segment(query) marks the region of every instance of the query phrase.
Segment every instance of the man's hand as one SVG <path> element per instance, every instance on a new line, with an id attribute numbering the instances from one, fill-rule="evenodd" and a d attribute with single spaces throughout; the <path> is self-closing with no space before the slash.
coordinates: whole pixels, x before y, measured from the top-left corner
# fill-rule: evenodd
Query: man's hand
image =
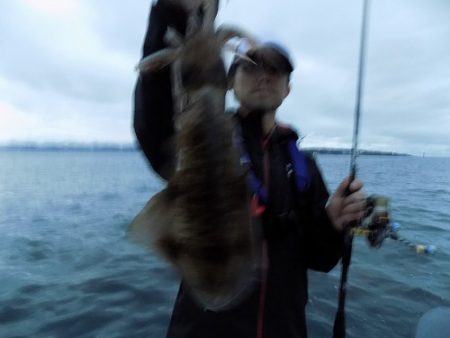
<path id="1" fill-rule="evenodd" d="M 346 177 L 340 184 L 337 189 L 330 198 L 327 204 L 326 209 L 328 215 L 334 226 L 338 231 L 342 231 L 345 225 L 352 222 L 361 220 L 364 215 L 366 206 L 364 193 L 362 191 L 363 183 L 357 179 L 351 182 L 350 187 L 349 184 L 350 177 Z M 346 194 L 350 191 L 349 195 Z"/>

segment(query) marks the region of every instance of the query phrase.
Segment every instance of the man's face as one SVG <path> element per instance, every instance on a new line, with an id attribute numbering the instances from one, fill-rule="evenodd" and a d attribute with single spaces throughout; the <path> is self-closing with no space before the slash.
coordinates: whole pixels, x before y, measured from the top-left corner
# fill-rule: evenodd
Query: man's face
<path id="1" fill-rule="evenodd" d="M 236 72 L 232 81 L 231 86 L 234 90 L 236 97 L 239 101 L 242 107 L 249 110 L 261 110 L 268 111 L 275 110 L 280 106 L 284 99 L 289 93 L 290 88 L 289 83 L 289 75 L 285 73 L 281 73 L 270 67 L 259 67 L 246 62 L 237 67 Z"/>

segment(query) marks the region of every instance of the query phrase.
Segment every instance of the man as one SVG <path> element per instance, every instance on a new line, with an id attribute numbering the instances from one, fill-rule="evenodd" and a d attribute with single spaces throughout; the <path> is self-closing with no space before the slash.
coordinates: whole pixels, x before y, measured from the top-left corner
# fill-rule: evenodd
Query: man
<path id="1" fill-rule="evenodd" d="M 243 151 L 250 162 L 251 174 L 267 192 L 252 191 L 257 198 L 257 208 L 262 226 L 265 252 L 268 268 L 262 275 L 258 284 L 244 300 L 232 308 L 216 312 L 205 310 L 199 306 L 182 283 L 177 298 L 167 336 L 171 338 L 180 337 L 247 338 L 256 337 L 274 338 L 307 337 L 305 310 L 307 299 L 307 268 L 326 272 L 335 266 L 341 256 L 342 238 L 342 227 L 348 222 L 361 218 L 364 207 L 361 182 L 344 180 L 330 198 L 314 159 L 289 147 L 298 139 L 296 133 L 290 129 L 277 124 L 275 118 L 277 109 L 289 93 L 289 78 L 293 68 L 288 53 L 277 44 L 271 43 L 258 46 L 247 52 L 245 58 L 235 58 L 229 72 L 229 84 L 240 104 L 236 114 L 236 128 L 242 142 Z M 163 178 L 168 179 L 174 170 L 174 152 L 170 140 L 174 132 L 172 119 L 173 109 L 169 67 L 158 72 L 141 76 L 138 81 L 135 94 L 135 116 L 134 125 L 137 137 L 154 170 Z M 159 1 L 153 6 L 144 45 L 144 56 L 164 48 L 163 38 L 168 26 L 175 27 L 179 32 L 184 33 L 186 20 L 185 10 L 166 1 Z M 304 180 L 299 183 L 297 176 Z M 347 196 L 348 186 L 351 194 Z"/>

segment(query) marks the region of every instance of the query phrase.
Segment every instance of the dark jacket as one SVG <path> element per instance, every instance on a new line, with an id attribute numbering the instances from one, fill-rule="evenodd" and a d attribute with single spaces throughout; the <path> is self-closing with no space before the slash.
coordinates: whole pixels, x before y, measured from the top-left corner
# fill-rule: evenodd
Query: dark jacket
<path id="1" fill-rule="evenodd" d="M 306 337 L 305 305 L 307 301 L 307 268 L 326 272 L 335 266 L 341 255 L 342 238 L 333 228 L 325 210 L 328 193 L 315 162 L 310 156 L 306 158 L 310 181 L 308 188 L 301 192 L 297 190 L 292 173 L 289 169 L 291 160 L 286 145 L 290 140 L 297 139 L 297 134 L 288 128 L 277 127 L 268 140 L 266 147 L 262 148 L 262 134 L 259 114 L 255 112 L 244 118 L 236 113 L 236 119 L 241 127 L 244 146 L 251 160 L 254 172 L 257 177 L 263 177 L 263 152 L 268 158 L 268 181 L 269 199 L 266 209 L 261 219 L 263 234 L 267 244 L 269 261 L 264 306 L 261 308 L 261 283 L 259 283 L 245 300 L 237 306 L 225 311 L 215 312 L 204 310 L 195 303 L 182 283 L 177 298 L 167 336 L 171 338 L 199 338 L 206 337 L 247 338 L 256 337 L 258 321 L 263 318 L 263 326 L 264 338 L 283 338 Z M 173 154 L 162 146 L 173 134 L 173 112 L 169 69 L 167 68 L 157 73 L 141 76 L 136 84 L 134 125 L 137 137 L 144 153 L 155 171 L 161 174 L 161 168 L 172 159 Z M 164 47 L 162 40 L 168 25 L 176 26 L 182 32 L 186 20 L 183 13 L 158 2 L 152 9 L 147 33 L 144 45 L 144 56 Z"/>

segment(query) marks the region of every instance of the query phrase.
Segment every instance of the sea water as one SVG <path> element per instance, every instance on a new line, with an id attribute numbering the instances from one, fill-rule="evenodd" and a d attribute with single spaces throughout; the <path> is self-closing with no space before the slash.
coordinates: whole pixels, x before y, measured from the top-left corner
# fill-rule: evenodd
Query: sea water
<path id="1" fill-rule="evenodd" d="M 151 171 L 140 152 L 88 151 L 0 151 L 0 337 L 164 337 L 179 284 L 179 278 L 172 268 L 157 257 L 130 241 L 126 235 L 127 225 L 152 195 L 165 186 Z M 359 176 L 364 181 L 366 194 L 381 194 L 390 197 L 392 219 L 400 224 L 399 236 L 413 243 L 437 246 L 435 255 L 419 255 L 408 245 L 387 238 L 380 249 L 371 249 L 364 238 L 355 238 L 346 302 L 348 337 L 409 337 L 422 313 L 435 306 L 450 306 L 450 158 L 363 156 L 359 158 Z M 329 273 L 309 272 L 310 290 L 307 312 L 309 336 L 313 338 L 331 337 L 332 325 L 337 305 L 340 270 L 339 265 Z M 335 189 L 340 180 L 347 175 L 349 158 L 342 155 L 319 155 L 317 160 L 330 190 Z"/>

